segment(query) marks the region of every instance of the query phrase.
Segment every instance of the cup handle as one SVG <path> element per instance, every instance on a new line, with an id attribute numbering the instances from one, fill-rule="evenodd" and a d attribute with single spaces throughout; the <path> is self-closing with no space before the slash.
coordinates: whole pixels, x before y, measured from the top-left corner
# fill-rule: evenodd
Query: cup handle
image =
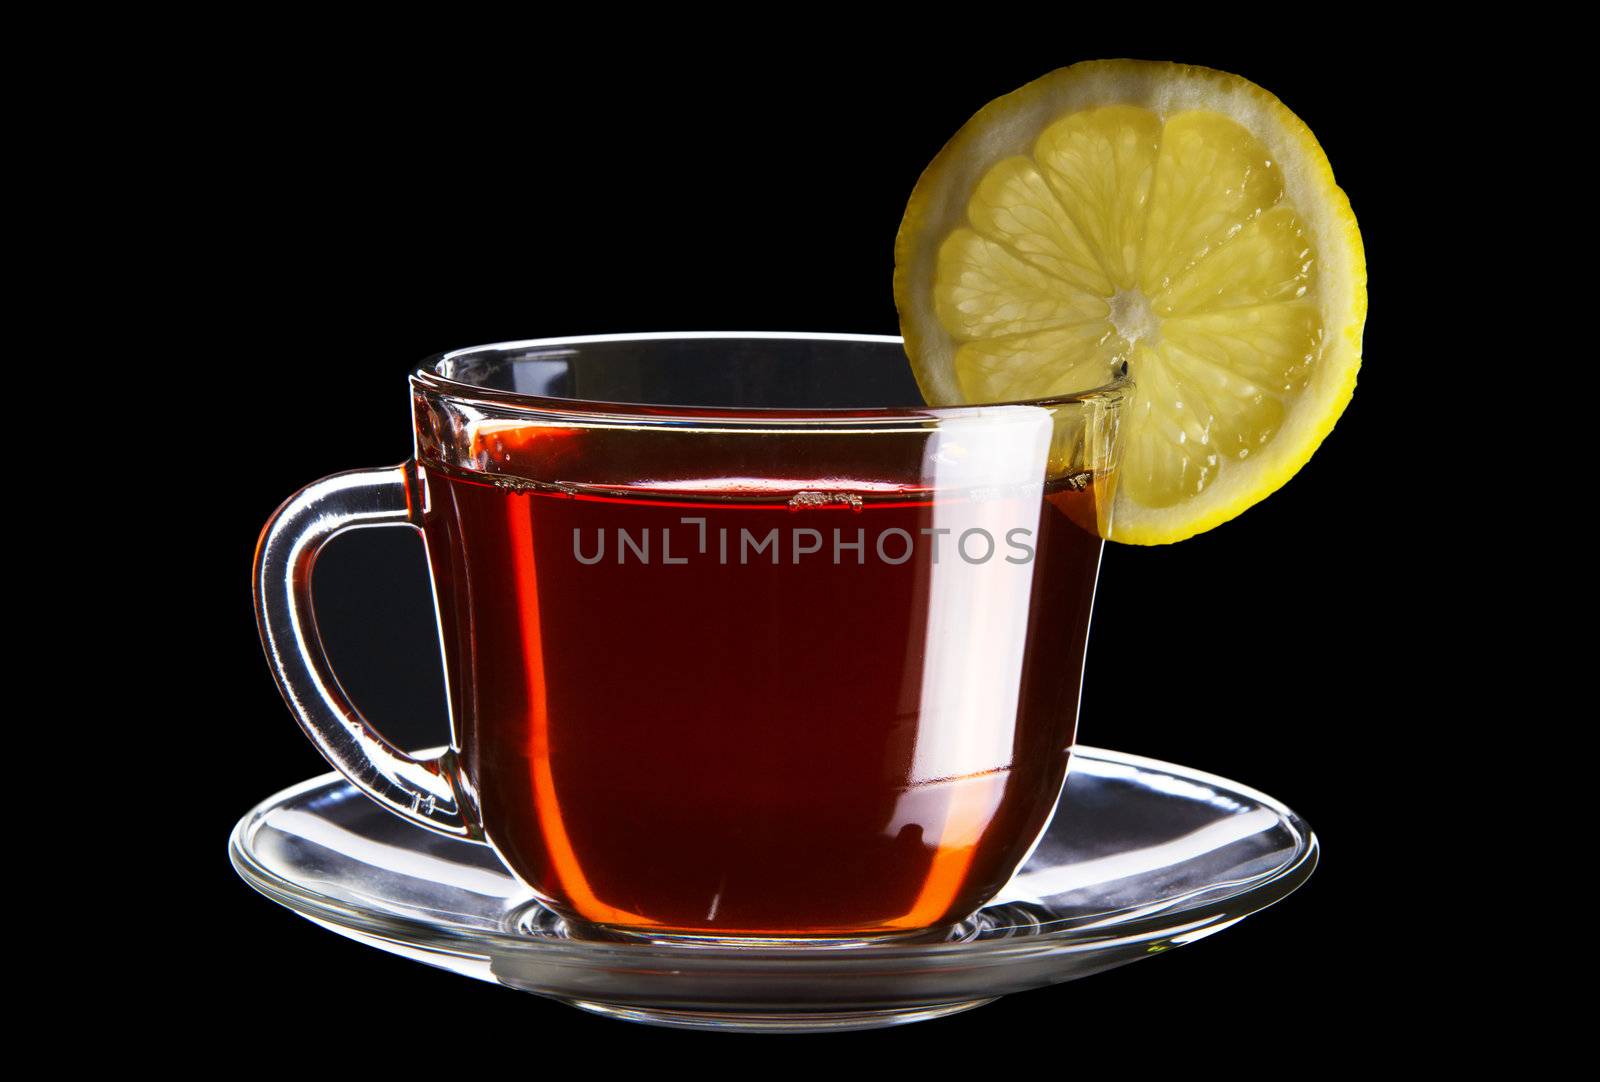
<path id="1" fill-rule="evenodd" d="M 272 671 L 292 713 L 316 747 L 357 788 L 406 819 L 451 836 L 481 841 L 482 831 L 470 814 L 458 788 L 454 751 L 429 759 L 416 759 L 390 744 L 374 730 L 345 695 L 330 665 L 316 627 L 311 580 L 316 557 L 330 538 L 349 529 L 401 525 L 420 530 L 411 510 L 416 492 L 414 463 L 399 466 L 337 473 L 307 486 L 288 499 L 265 524 L 257 549 L 254 567 L 254 597 L 260 637 Z"/>

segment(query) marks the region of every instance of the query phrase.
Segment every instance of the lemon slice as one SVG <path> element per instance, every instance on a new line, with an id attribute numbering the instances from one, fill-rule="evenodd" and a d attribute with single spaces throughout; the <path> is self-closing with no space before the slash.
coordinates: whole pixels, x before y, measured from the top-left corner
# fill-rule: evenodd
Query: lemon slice
<path id="1" fill-rule="evenodd" d="M 1133 544 L 1179 541 L 1232 518 L 1276 490 L 1303 466 L 1342 413 L 1355 387 L 1366 307 L 1364 254 L 1356 220 L 1314 135 L 1277 98 L 1243 78 L 1205 68 L 1138 61 L 1097 61 L 1058 70 L 990 103 L 963 126 L 925 171 L 912 194 L 897 239 L 894 290 L 906 347 L 923 393 L 935 405 L 1023 400 L 1072 393 L 1105 384 L 1126 364 L 1135 385 L 1124 420 L 1122 461 L 1109 537 Z"/>

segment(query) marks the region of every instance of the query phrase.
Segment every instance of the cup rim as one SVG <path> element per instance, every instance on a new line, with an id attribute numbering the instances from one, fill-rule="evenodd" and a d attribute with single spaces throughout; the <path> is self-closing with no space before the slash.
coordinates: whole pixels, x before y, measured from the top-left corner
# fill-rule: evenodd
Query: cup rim
<path id="1" fill-rule="evenodd" d="M 1000 414 L 1020 407 L 1053 408 L 1090 404 L 1119 405 L 1134 385 L 1126 369 L 1105 384 L 1072 394 L 990 403 L 936 406 L 774 408 L 651 404 L 563 398 L 477 386 L 440 375 L 439 366 L 453 359 L 478 352 L 624 342 L 761 340 L 904 344 L 902 336 L 825 332 L 732 331 L 659 331 L 532 338 L 481 344 L 432 354 L 419 363 L 409 378 L 413 388 L 458 401 L 489 404 L 502 409 L 577 420 L 677 424 L 693 422 L 779 424 L 935 421 L 948 418 Z"/>

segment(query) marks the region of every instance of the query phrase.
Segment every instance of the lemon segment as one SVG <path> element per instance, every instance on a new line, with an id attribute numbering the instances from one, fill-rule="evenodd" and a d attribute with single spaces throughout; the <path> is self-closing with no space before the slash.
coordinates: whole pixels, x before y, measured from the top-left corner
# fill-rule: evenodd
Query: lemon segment
<path id="1" fill-rule="evenodd" d="M 1303 465 L 1340 415 L 1354 388 L 1365 312 L 1365 260 L 1355 220 L 1313 135 L 1275 97 L 1237 76 L 1173 64 L 1108 60 L 1064 68 L 992 103 L 968 122 L 927 169 L 913 193 L 897 240 L 895 293 L 908 353 L 925 396 L 935 405 L 1026 400 L 1074 393 L 1106 384 L 1126 364 L 1136 386 L 1123 417 L 1123 456 L 1109 537 L 1142 545 L 1175 541 L 1227 521 L 1275 490 Z"/>

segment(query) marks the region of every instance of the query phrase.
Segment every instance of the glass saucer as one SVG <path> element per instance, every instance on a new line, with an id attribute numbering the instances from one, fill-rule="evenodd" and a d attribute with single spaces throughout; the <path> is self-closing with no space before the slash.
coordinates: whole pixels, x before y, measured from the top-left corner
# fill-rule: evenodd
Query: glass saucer
<path id="1" fill-rule="evenodd" d="M 392 953 L 617 1018 L 679 1027 L 779 1031 L 861 1029 L 931 1019 L 982 1005 L 1004 994 L 1088 976 L 1210 935 L 1288 895 L 1308 878 L 1317 861 L 1318 843 L 1305 821 L 1268 796 L 1219 777 L 1140 757 L 1079 746 L 1055 818 L 1035 852 L 995 902 L 939 939 L 824 945 L 735 945 L 605 939 L 585 933 L 538 904 L 487 848 L 414 827 L 376 804 L 331 773 L 276 794 L 242 818 L 231 837 L 230 856 L 240 875 L 261 893 L 333 931 Z"/>

